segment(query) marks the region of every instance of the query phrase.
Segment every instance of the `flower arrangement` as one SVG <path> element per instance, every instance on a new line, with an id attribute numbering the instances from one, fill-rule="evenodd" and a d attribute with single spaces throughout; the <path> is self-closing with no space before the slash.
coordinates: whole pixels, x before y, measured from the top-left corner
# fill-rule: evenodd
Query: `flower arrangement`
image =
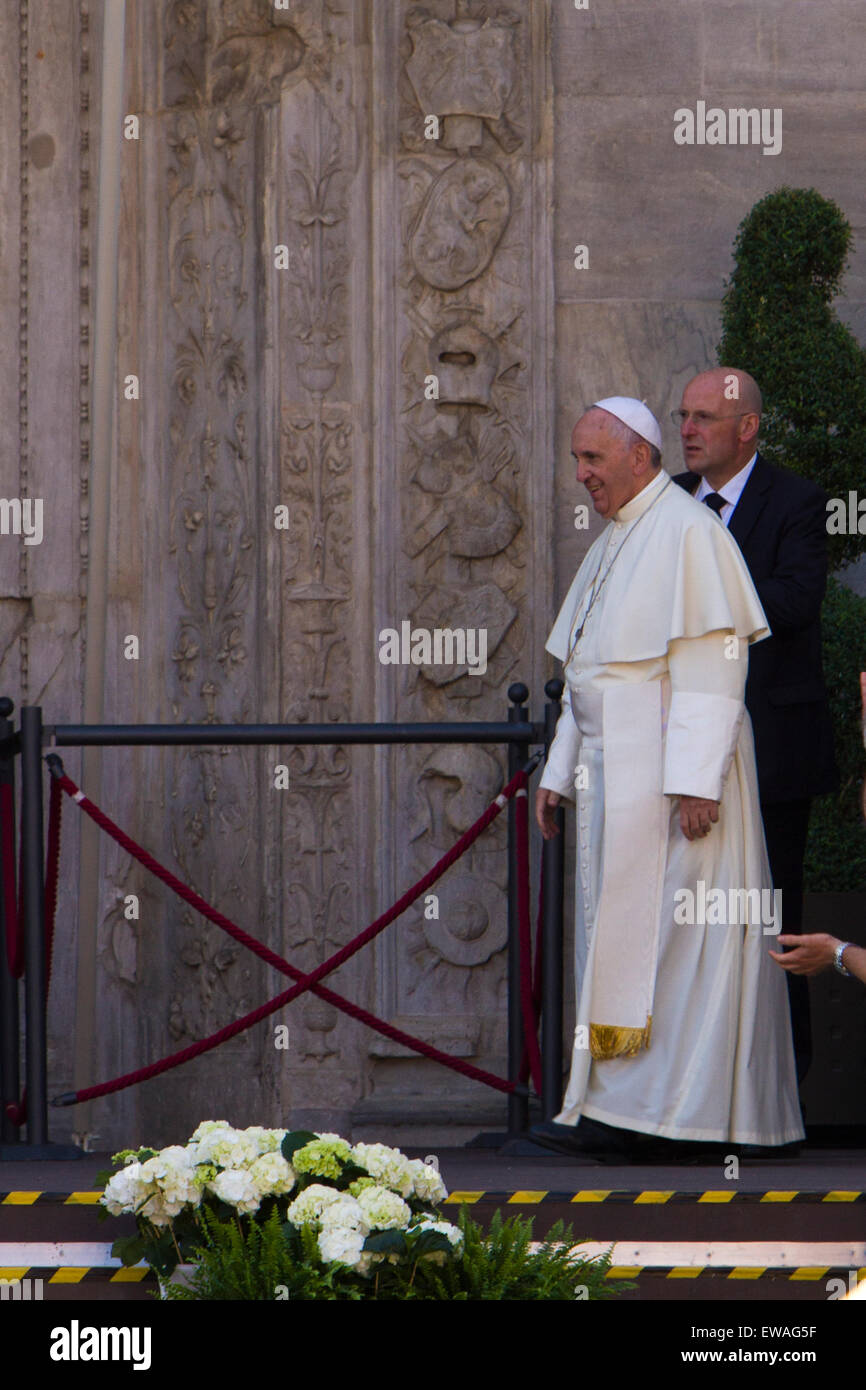
<path id="1" fill-rule="evenodd" d="M 186 1145 L 123 1151 L 113 1156 L 120 1169 L 108 1176 L 100 1202 L 110 1215 L 133 1214 L 139 1235 L 116 1240 L 112 1252 L 129 1265 L 144 1258 L 164 1281 L 207 1240 L 210 1218 L 261 1224 L 277 1214 L 286 1228 L 285 1239 L 303 1230 L 316 1236 L 318 1257 L 323 1264 L 338 1264 L 366 1277 L 381 1260 L 451 1255 L 463 1246 L 460 1229 L 440 1219 L 434 1209 L 448 1194 L 435 1164 L 409 1158 L 384 1144 L 352 1144 L 335 1134 L 253 1127 L 237 1131 L 225 1121 L 206 1121 L 197 1128 Z"/>
<path id="2" fill-rule="evenodd" d="M 202 1122 L 185 1145 L 127 1150 L 113 1156 L 118 1170 L 104 1175 L 103 1215 L 134 1214 L 138 1234 L 117 1239 L 111 1250 L 126 1266 L 145 1260 L 158 1275 L 163 1296 L 184 1299 L 561 1299 L 610 1297 L 625 1286 L 605 1280 L 611 1257 L 581 1258 L 570 1230 L 557 1223 L 542 1244 L 531 1243 L 532 1223 L 518 1216 L 504 1221 L 496 1214 L 487 1232 L 461 1211 L 459 1227 L 443 1219 L 437 1209 L 448 1195 L 435 1159 L 421 1161 L 383 1144 L 352 1143 L 335 1134 L 254 1127 L 239 1131 L 224 1121 Z M 194 1266 L 185 1288 L 171 1280 L 178 1264 Z"/>

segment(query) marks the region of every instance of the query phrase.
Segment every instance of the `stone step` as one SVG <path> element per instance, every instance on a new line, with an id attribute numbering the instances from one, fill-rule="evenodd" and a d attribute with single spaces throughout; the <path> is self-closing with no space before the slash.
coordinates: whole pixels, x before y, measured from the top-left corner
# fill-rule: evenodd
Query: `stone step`
<path id="1" fill-rule="evenodd" d="M 452 1217 L 464 1206 L 486 1227 L 497 1210 L 506 1215 L 522 1214 L 534 1217 L 536 1237 L 544 1237 L 559 1218 L 574 1224 L 576 1237 L 590 1238 L 584 1248 L 588 1258 L 612 1249 L 611 1279 L 633 1280 L 637 1287 L 621 1296 L 630 1300 L 721 1300 L 788 1299 L 826 1301 L 866 1276 L 866 1204 L 864 1194 L 848 1192 L 683 1193 L 645 1189 L 631 1191 L 595 1189 L 574 1191 L 452 1192 L 444 1206 Z M 125 1270 L 111 1254 L 111 1240 L 134 1229 L 131 1219 L 111 1219 L 109 1241 L 91 1193 L 9 1192 L 0 1197 L 0 1280 L 20 1281 L 1 1291 L 3 1297 L 72 1301 L 143 1300 L 156 1296 L 158 1284 L 144 1265 Z M 45 1239 L 49 1227 L 55 1238 Z"/>
<path id="2" fill-rule="evenodd" d="M 719 1169 L 611 1167 L 546 1159 L 526 1160 L 454 1149 L 441 1152 L 441 1168 L 450 1192 L 442 1214 L 455 1221 L 464 1206 L 486 1228 L 496 1212 L 533 1218 L 535 1239 L 543 1238 L 559 1219 L 572 1226 L 575 1238 L 588 1241 L 588 1256 L 613 1247 L 611 1278 L 629 1278 L 637 1287 L 620 1296 L 629 1301 L 822 1301 L 838 1298 L 866 1274 L 866 1189 L 856 1185 L 863 1171 L 861 1154 L 840 1153 L 793 1164 L 743 1167 L 740 1181 L 719 1187 Z M 2 1165 L 0 1178 L 0 1279 L 30 1281 L 2 1291 L 3 1296 L 78 1301 L 142 1301 L 158 1297 L 158 1283 L 143 1265 L 127 1270 L 110 1253 L 113 1240 L 136 1231 L 131 1217 L 101 1219 L 96 1172 L 107 1163 L 92 1159 L 76 1165 Z"/>

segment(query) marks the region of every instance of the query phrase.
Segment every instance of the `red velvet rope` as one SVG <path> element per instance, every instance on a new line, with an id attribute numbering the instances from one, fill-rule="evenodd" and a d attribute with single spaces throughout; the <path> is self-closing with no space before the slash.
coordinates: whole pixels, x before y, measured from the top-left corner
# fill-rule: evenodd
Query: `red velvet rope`
<path id="1" fill-rule="evenodd" d="M 45 902 L 45 996 L 47 1001 L 51 978 L 53 959 L 53 951 L 58 884 L 62 806 L 62 790 L 53 777 L 50 790 L 46 860 Z"/>
<path id="2" fill-rule="evenodd" d="M 529 783 L 527 773 L 521 769 L 480 817 L 418 883 L 365 930 L 306 976 L 221 914 L 142 849 L 82 793 L 65 773 L 56 777 L 56 782 L 98 825 L 138 861 L 199 912 L 269 964 L 297 981 L 295 985 L 255 1010 L 205 1038 L 154 1063 L 105 1083 L 57 1097 L 52 1104 L 69 1105 L 109 1094 L 158 1075 L 212 1049 L 288 1004 L 308 990 L 385 1036 L 468 1077 L 506 1093 L 513 1091 L 516 1083 L 497 1076 L 444 1053 L 380 1019 L 318 983 L 322 978 L 342 965 L 416 901 L 462 855 L 498 815 L 508 800 Z M 526 875 L 528 895 L 528 857 L 523 856 L 521 876 Z"/>
<path id="3" fill-rule="evenodd" d="M 19 931 L 19 917 L 15 889 L 16 880 L 14 847 L 15 843 L 13 797 L 12 783 L 2 783 L 0 787 L 0 839 L 2 843 L 2 866 L 5 919 L 7 967 L 13 978 L 20 978 L 23 973 L 23 945 Z"/>
<path id="4" fill-rule="evenodd" d="M 543 989 L 542 984 L 544 933 L 543 929 L 544 915 L 544 859 L 542 854 L 539 875 L 539 886 L 537 910 L 535 953 L 532 993 L 536 1024 L 540 1018 L 541 1014 Z"/>

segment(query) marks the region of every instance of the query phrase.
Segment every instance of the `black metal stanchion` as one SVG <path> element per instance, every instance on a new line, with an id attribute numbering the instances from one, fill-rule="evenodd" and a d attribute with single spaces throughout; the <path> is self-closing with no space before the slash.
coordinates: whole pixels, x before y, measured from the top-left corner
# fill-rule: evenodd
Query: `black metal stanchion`
<path id="1" fill-rule="evenodd" d="M 41 707 L 23 707 L 21 711 L 21 728 L 23 927 L 25 939 L 25 966 L 27 1129 L 28 1146 L 47 1143 L 47 1093 L 45 983 L 44 882 L 42 775 L 41 755 L 42 725 Z"/>
<path id="2" fill-rule="evenodd" d="M 25 1054 L 27 1143 L 0 1148 L 0 1159 L 69 1159 L 81 1157 L 83 1151 L 73 1144 L 49 1144 L 47 1133 L 47 1071 L 45 917 L 44 884 L 42 726 L 41 707 L 21 708 L 20 746 L 21 760 L 21 813 L 23 920 L 20 926 L 24 933 L 25 995 Z"/>
<path id="3" fill-rule="evenodd" d="M 508 1078 L 518 1082 L 523 1053 L 524 1035 L 521 1005 L 521 972 L 517 886 L 518 866 L 516 842 L 516 798 L 512 798 L 508 805 L 508 1006 Z M 514 1091 L 508 1096 L 508 1136 L 513 1137 L 525 1134 L 528 1128 L 528 1094 Z M 528 715 L 525 705 L 529 692 L 526 685 L 518 682 L 509 687 L 508 696 L 513 705 L 508 714 L 508 723 L 528 723 Z M 509 781 L 529 759 L 530 742 L 509 743 L 508 754 L 508 777 Z"/>
<path id="4" fill-rule="evenodd" d="M 3 847 L 5 852 L 0 860 L 0 1143 L 12 1145 L 19 1141 L 19 1129 L 7 1116 L 7 1104 L 17 1104 L 20 1094 L 18 1047 L 19 1029 L 18 984 L 8 968 L 6 907 L 7 893 L 11 903 L 17 903 L 14 787 L 14 727 L 10 718 L 14 708 L 13 700 L 3 696 L 0 700 L 0 786 L 11 788 L 12 811 L 10 833 L 11 844 Z M 4 868 L 8 858 L 11 881 L 7 883 Z"/>
<path id="5" fill-rule="evenodd" d="M 564 886 L 564 812 L 561 805 L 554 814 L 559 832 L 553 839 L 544 841 L 542 850 L 544 883 L 543 921 L 541 1046 L 542 1060 L 542 1111 L 545 1122 L 551 1120 L 561 1109 L 563 1070 L 563 910 Z M 548 702 L 545 707 L 545 735 L 546 751 L 550 747 L 561 708 L 561 701 L 564 685 L 560 679 L 552 679 L 544 685 Z"/>

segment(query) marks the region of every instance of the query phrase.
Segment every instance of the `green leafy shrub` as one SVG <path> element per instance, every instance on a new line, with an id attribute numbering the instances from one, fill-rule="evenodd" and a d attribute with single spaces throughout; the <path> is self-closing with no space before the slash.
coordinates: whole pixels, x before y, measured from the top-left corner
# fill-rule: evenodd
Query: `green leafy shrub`
<path id="1" fill-rule="evenodd" d="M 814 190 L 782 187 L 758 202 L 742 222 L 734 245 L 735 268 L 725 289 L 722 306 L 723 335 L 719 348 L 719 361 L 748 371 L 759 382 L 764 398 L 760 452 L 770 461 L 819 482 L 830 497 L 843 497 L 863 486 L 866 451 L 866 353 L 846 326 L 836 318 L 832 301 L 840 289 L 853 232 L 840 207 Z M 829 535 L 830 563 L 837 567 L 856 558 L 866 546 L 866 535 Z"/>
<path id="2" fill-rule="evenodd" d="M 634 1284 L 628 1281 L 615 1281 L 605 1278 L 611 1264 L 610 1250 L 600 1257 L 586 1258 L 576 1253 L 572 1228 L 559 1221 L 550 1230 L 545 1240 L 531 1250 L 533 1221 L 519 1216 L 503 1219 L 498 1210 L 494 1215 L 488 1233 L 461 1211 L 460 1226 L 465 1238 L 462 1257 L 438 1269 L 434 1266 L 425 1267 L 419 1274 L 420 1291 L 417 1296 L 458 1301 L 520 1300 L 543 1301 L 581 1300 L 594 1301 L 613 1297 Z"/>
<path id="3" fill-rule="evenodd" d="M 840 289 L 853 232 L 840 207 L 814 190 L 782 187 L 758 202 L 742 222 L 734 245 L 735 267 L 724 292 L 719 362 L 749 371 L 759 383 L 764 399 L 760 450 L 769 461 L 814 480 L 832 498 L 848 499 L 848 493 L 862 490 L 866 476 L 866 353 L 846 326 L 837 319 L 831 302 Z M 814 801 L 804 869 L 808 891 L 851 891 L 866 888 L 866 839 L 858 800 L 865 764 L 861 733 L 859 671 L 866 668 L 866 601 L 831 579 L 822 612 L 823 655 L 841 784 L 839 792 Z M 828 535 L 831 566 L 850 564 L 866 549 L 866 534 Z"/>
<path id="4" fill-rule="evenodd" d="M 414 1260 L 383 1261 L 364 1282 L 348 1266 L 321 1264 L 315 1235 L 308 1229 L 297 1230 L 273 1212 L 265 1223 L 244 1229 L 238 1221 L 223 1222 L 208 1212 L 204 1216 L 205 1240 L 195 1252 L 195 1266 L 186 1285 L 167 1285 L 165 1297 L 182 1301 L 342 1300 L 409 1301 L 594 1301 L 613 1297 L 633 1283 L 606 1279 L 611 1253 L 592 1258 L 580 1257 L 571 1227 L 557 1221 L 545 1240 L 532 1249 L 532 1220 L 517 1216 L 505 1219 L 496 1211 L 488 1233 L 462 1210 L 459 1223 L 463 1238 L 462 1254 L 449 1258 L 418 1244 Z"/>
<path id="5" fill-rule="evenodd" d="M 195 1264 L 186 1284 L 166 1284 L 163 1291 L 167 1299 L 184 1301 L 361 1300 L 365 1295 L 354 1272 L 341 1265 L 323 1265 L 320 1261 L 316 1236 L 312 1231 L 288 1228 L 275 1209 L 264 1223 L 243 1225 L 237 1220 L 222 1221 L 206 1210 L 201 1217 L 206 1239 L 191 1253 Z"/>
<path id="6" fill-rule="evenodd" d="M 866 600 L 831 578 L 822 614 L 824 671 L 828 689 L 840 777 L 839 792 L 814 800 L 804 866 L 805 886 L 810 891 L 862 891 L 866 886 L 866 829 L 862 817 L 860 801 L 861 784 L 866 773 L 866 755 L 862 741 L 859 671 L 866 668 Z"/>

